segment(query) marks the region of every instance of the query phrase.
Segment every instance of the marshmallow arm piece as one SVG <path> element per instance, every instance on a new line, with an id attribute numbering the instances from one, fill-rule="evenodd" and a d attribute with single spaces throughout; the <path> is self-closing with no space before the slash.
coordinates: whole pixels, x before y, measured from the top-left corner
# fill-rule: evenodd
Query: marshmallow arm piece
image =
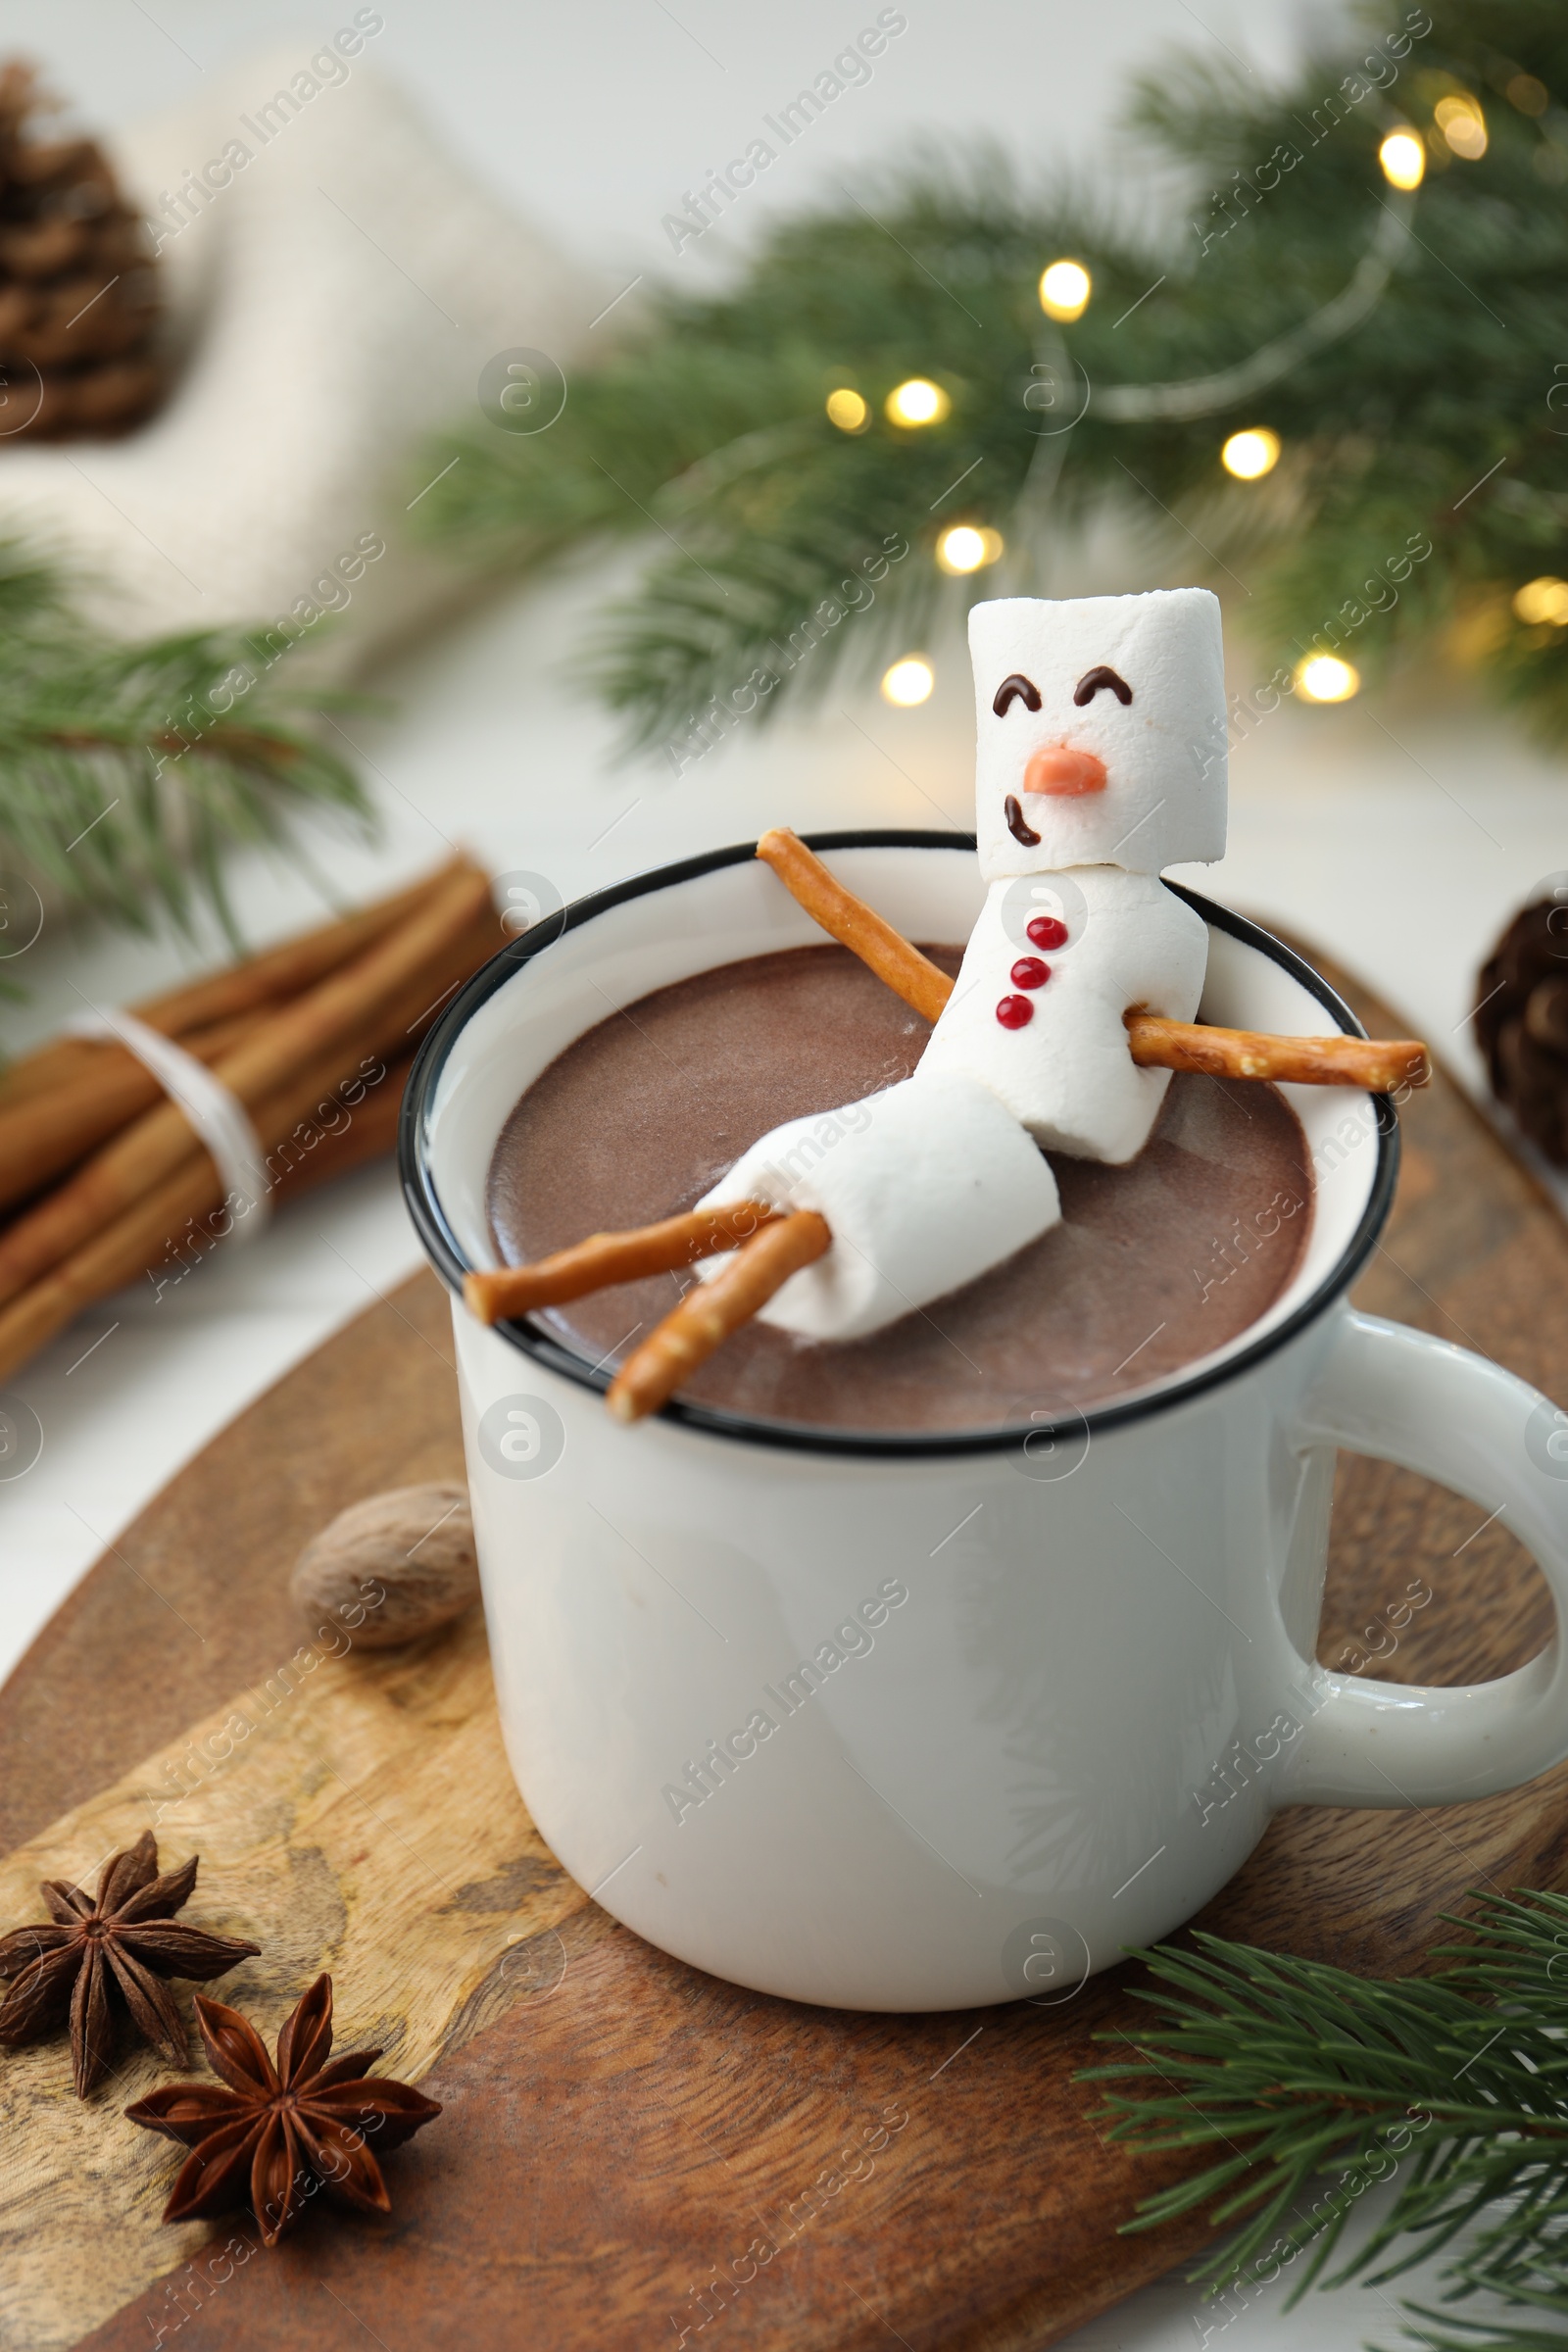
<path id="1" fill-rule="evenodd" d="M 994 883 L 970 940 L 953 996 L 940 1017 L 916 1074 L 919 1081 L 961 1074 L 982 1081 L 1045 1148 L 1114 1164 L 1125 1163 L 1144 1147 L 1163 1100 L 1171 1072 L 1133 1063 L 1123 1014 L 1132 1007 L 1189 1022 L 1197 1012 L 1206 969 L 1208 932 L 1201 918 L 1155 877 L 1094 865 Z M 1065 918 L 1069 940 L 1062 948 L 1037 951 L 1028 940 L 1027 922 L 1038 911 Z M 1040 956 L 1051 973 L 1044 985 L 1020 993 L 1011 973 L 1019 958 Z M 1000 1001 L 1023 993 L 1030 1009 L 1024 1026 L 1004 1027 L 996 1016 Z"/>
<path id="2" fill-rule="evenodd" d="M 756 1143 L 698 1205 L 708 1210 L 749 1198 L 782 1210 L 814 1209 L 826 1219 L 834 1239 L 825 1256 L 790 1277 L 758 1318 L 815 1341 L 863 1337 L 973 1280 L 1054 1226 L 1061 1213 L 1050 1163 L 988 1086 L 966 1075 L 917 1076 L 833 1112 L 789 1121 Z M 709 1259 L 697 1272 L 712 1280 L 724 1261 Z"/>

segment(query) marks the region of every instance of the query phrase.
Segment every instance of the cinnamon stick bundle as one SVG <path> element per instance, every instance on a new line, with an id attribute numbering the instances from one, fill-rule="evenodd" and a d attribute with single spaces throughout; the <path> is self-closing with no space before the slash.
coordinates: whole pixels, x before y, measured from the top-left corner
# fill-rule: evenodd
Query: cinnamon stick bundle
<path id="1" fill-rule="evenodd" d="M 8 1108 L 9 1098 L 0 1096 L 0 1207 L 8 1207 L 33 1193 L 141 1112 L 165 1100 L 162 1087 L 149 1069 L 124 1047 L 116 1045 L 109 1054 L 94 1056 L 90 1067 L 53 1087 L 42 1087 Z M 254 1015 L 242 1013 L 183 1036 L 178 1042 L 198 1059 L 211 1065 L 231 1049 L 253 1024 Z"/>
<path id="2" fill-rule="evenodd" d="M 387 1016 L 433 979 L 444 989 L 459 946 L 490 905 L 488 879 L 476 866 L 459 864 L 431 891 L 426 901 L 350 964 L 330 973 L 291 1003 L 260 1019 L 247 1035 L 212 1063 L 214 1073 L 253 1112 L 266 1099 L 368 1032 L 381 1037 Z M 178 1105 L 165 1100 L 144 1114 L 90 1158 L 64 1186 L 15 1222 L 0 1239 L 0 1304 L 12 1298 L 147 1196 L 194 1154 L 207 1157 Z"/>
<path id="3" fill-rule="evenodd" d="M 391 1147 L 412 1051 L 458 986 L 506 941 L 482 870 L 461 858 L 423 882 L 356 914 L 137 1007 L 140 1017 L 177 1037 L 244 1102 L 265 1155 L 268 1195 L 289 1195 Z M 226 1199 L 220 1173 L 179 1110 L 124 1049 L 67 1039 L 28 1057 L 0 1095 L 0 1185 L 35 1183 L 66 1136 L 86 1137 L 89 1155 L 61 1185 L 0 1228 L 0 1380 L 92 1301 L 151 1269 L 160 1280 L 174 1279 L 224 1235 L 245 1204 Z M 86 1107 L 93 1094 L 119 1103 L 121 1130 L 97 1148 L 107 1110 Z"/>
<path id="4" fill-rule="evenodd" d="M 142 1023 L 190 1047 L 191 1033 L 291 997 L 348 961 L 401 921 L 445 877 L 467 863 L 460 858 L 417 884 L 228 967 L 126 1007 Z M 106 1077 L 123 1067 L 142 1068 L 126 1049 L 114 1041 L 72 1038 L 54 1040 L 0 1069 L 0 1114 L 84 1073 Z"/>
<path id="5" fill-rule="evenodd" d="M 182 1039 L 187 1031 L 292 997 L 348 963 L 400 925 L 448 879 L 480 870 L 461 855 L 416 884 L 235 964 L 152 999 L 135 1009 L 146 1024 Z"/>
<path id="6" fill-rule="evenodd" d="M 166 1266 L 176 1281 L 229 1231 L 221 1183 L 206 1152 L 200 1152 L 94 1236 L 91 1241 L 0 1311 L 0 1380 L 6 1378 L 94 1300 Z M 324 1108 L 332 1090 L 309 1083 L 276 1100 L 264 1114 L 263 1144 L 276 1156 L 275 1195 L 286 1198 L 360 1164 L 392 1147 L 411 1056 L 391 1065 L 340 1126 L 318 1128 L 292 1157 L 278 1148 L 309 1122 L 312 1109 Z"/>

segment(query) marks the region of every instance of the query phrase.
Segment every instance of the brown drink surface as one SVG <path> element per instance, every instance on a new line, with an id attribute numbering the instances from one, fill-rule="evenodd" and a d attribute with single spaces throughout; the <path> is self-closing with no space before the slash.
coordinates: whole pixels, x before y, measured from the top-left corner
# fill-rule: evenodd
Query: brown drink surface
<path id="1" fill-rule="evenodd" d="M 1310 1230 L 1312 1188 L 1305 1138 L 1290 1105 L 1271 1085 L 1176 1074 L 1145 1151 L 1124 1168 L 1050 1153 L 1064 1210 L 1058 1226 L 973 1283 L 863 1340 L 812 1343 L 757 1322 L 739 1332 L 682 1388 L 681 1396 L 771 1421 L 883 1432 L 997 1427 L 1106 1402 L 1166 1375 L 1228 1342 L 1264 1312 L 1294 1275 Z M 589 1030 L 545 1070 L 509 1116 L 491 1163 L 487 1197 L 493 1231 L 506 1263 L 535 1259 L 601 1230 L 634 1226 L 689 1208 L 759 1137 L 786 1119 L 838 1106 L 912 1074 L 930 1029 L 846 950 L 827 946 L 778 952 L 733 963 L 658 991 Z M 691 1276 L 683 1272 L 605 1291 L 535 1318 L 596 1364 L 611 1368 L 672 1308 Z M 956 972 L 961 951 L 928 947 L 932 958 Z"/>

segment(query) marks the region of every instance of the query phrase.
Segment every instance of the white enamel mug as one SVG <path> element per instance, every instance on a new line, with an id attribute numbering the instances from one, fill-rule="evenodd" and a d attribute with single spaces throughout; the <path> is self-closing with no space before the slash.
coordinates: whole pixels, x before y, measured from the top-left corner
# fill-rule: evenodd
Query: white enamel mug
<path id="1" fill-rule="evenodd" d="M 1495 1364 L 1425 1334 L 1352 1313 L 1344 1297 L 1388 1213 L 1398 1154 L 1392 1107 L 1353 1091 L 1286 1088 L 1312 1147 L 1317 1196 L 1305 1260 L 1271 1310 L 1228 1346 L 1086 1416 L 1043 1405 L 1029 1425 L 932 1436 L 808 1432 L 680 1403 L 630 1429 L 611 1421 L 601 1397 L 610 1376 L 529 1322 L 484 1330 L 455 1300 L 454 1319 L 473 1512 L 502 1725 L 523 1799 L 564 1868 L 620 1921 L 671 1954 L 744 1985 L 815 2003 L 899 2012 L 1070 1997 L 1089 1973 L 1173 1930 L 1234 1874 L 1282 1805 L 1445 1805 L 1515 1786 L 1568 1755 L 1568 1667 L 1560 1633 L 1527 1668 L 1480 1686 L 1418 1688 L 1334 1674 L 1314 1662 L 1337 1446 L 1398 1462 L 1498 1511 L 1543 1566 L 1561 1621 L 1568 1606 L 1568 1416 Z M 424 1246 L 446 1283 L 499 1261 L 484 1211 L 485 1173 L 507 1113 L 548 1062 L 611 1010 L 695 972 L 822 936 L 745 845 L 635 878 L 534 926 L 471 981 L 425 1044 L 407 1094 L 401 1147 L 406 1192 Z M 878 832 L 814 837 L 830 867 L 910 938 L 964 940 L 984 895 L 963 835 Z M 1244 918 L 1187 893 L 1211 929 L 1205 1018 L 1274 1032 L 1356 1031 L 1350 1012 L 1299 958 Z"/>

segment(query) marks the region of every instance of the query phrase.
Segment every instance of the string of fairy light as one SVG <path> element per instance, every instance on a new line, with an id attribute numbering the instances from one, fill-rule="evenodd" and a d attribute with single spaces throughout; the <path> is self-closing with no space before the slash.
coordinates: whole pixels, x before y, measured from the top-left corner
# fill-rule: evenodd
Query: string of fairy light
<path id="1" fill-rule="evenodd" d="M 1408 123 L 1392 127 L 1381 141 L 1377 158 L 1389 186 L 1405 194 L 1419 189 L 1430 168 L 1446 169 L 1455 161 L 1476 163 L 1486 154 L 1489 141 L 1484 107 L 1476 97 L 1460 91 L 1439 99 L 1425 132 Z M 968 576 L 996 563 L 1005 551 L 1000 530 L 970 515 L 942 530 L 933 552 L 938 568 L 953 576 Z M 1077 258 L 1065 256 L 1051 261 L 1039 275 L 1038 296 L 1042 312 L 1059 326 L 1082 318 L 1095 292 L 1091 270 Z M 1225 473 L 1240 484 L 1260 481 L 1274 470 L 1285 449 L 1281 438 L 1270 426 L 1259 422 L 1233 431 L 1221 442 L 1216 457 Z M 883 415 L 896 429 L 912 433 L 942 423 L 951 413 L 951 399 L 939 383 L 913 375 L 895 386 L 883 402 Z M 1327 652 L 1310 652 L 1295 666 L 1295 685 L 1301 700 L 1318 704 L 1342 704 L 1357 694 L 1362 680 L 1354 665 Z M 1568 581 L 1547 574 L 1522 585 L 1513 598 L 1514 613 L 1529 626 L 1568 627 Z M 936 669 L 926 653 L 910 651 L 892 662 L 881 679 L 881 694 L 891 705 L 908 709 L 924 703 L 935 689 Z M 875 423 L 871 403 L 859 390 L 840 383 L 827 394 L 828 420 L 847 435 L 866 432 Z M 1549 92 L 1535 76 L 1519 74 L 1503 93 L 1520 112 L 1539 117 L 1549 103 Z"/>

